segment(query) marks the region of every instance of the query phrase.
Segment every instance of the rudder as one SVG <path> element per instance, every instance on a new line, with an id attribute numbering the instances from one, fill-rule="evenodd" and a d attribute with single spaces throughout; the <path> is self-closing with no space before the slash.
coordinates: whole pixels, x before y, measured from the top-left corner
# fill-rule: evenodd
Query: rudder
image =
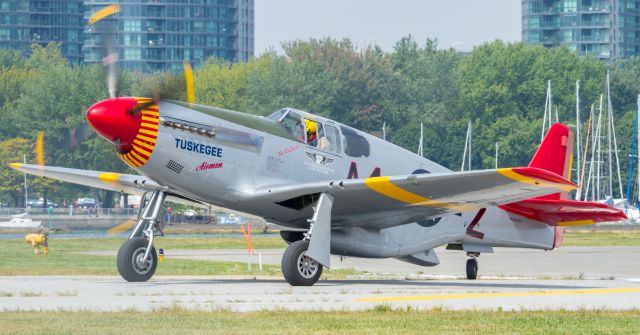
<path id="1" fill-rule="evenodd" d="M 573 148 L 573 134 L 566 125 L 559 123 L 552 125 L 549 131 L 538 148 L 528 167 L 533 167 L 543 169 L 557 174 L 568 180 L 571 179 L 572 158 Z M 538 199 L 568 199 L 568 192 L 561 192 L 541 197 Z"/>

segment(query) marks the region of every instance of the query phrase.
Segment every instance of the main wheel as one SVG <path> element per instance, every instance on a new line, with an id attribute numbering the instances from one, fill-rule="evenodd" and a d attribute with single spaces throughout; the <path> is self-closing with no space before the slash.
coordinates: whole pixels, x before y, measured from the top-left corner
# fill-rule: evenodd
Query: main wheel
<path id="1" fill-rule="evenodd" d="M 473 280 L 477 279 L 478 265 L 478 263 L 476 259 L 472 258 L 467 260 L 466 265 L 466 273 L 467 279 L 472 280 Z"/>
<path id="2" fill-rule="evenodd" d="M 147 259 L 145 261 L 144 257 L 148 244 L 148 239 L 139 237 L 137 238 L 129 239 L 123 243 L 119 249 L 117 257 L 117 267 L 119 272 L 123 279 L 130 282 L 143 282 L 148 280 L 152 277 L 156 270 L 157 264 L 157 254 L 155 249 L 152 245 L 152 248 Z"/>
<path id="3" fill-rule="evenodd" d="M 309 242 L 304 240 L 300 240 L 292 243 L 288 246 L 282 258 L 281 264 L 283 276 L 288 283 L 293 286 L 310 286 L 316 283 L 321 275 L 323 267 L 316 261 L 305 255 L 309 245 Z"/>

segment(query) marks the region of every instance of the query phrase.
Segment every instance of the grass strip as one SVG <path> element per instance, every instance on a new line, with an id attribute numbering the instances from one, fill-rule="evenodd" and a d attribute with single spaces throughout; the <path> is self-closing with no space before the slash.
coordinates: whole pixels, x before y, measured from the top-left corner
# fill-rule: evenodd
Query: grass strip
<path id="1" fill-rule="evenodd" d="M 338 311 L 334 312 L 306 312 L 272 311 L 245 313 L 237 313 L 229 311 L 189 311 L 177 308 L 150 312 L 131 311 L 102 313 L 94 312 L 0 312 L 0 333 L 15 334 L 117 334 L 130 333 L 132 329 L 144 330 L 144 334 L 247 334 L 251 333 L 270 334 L 361 334 L 365 333 L 386 334 L 513 334 L 631 334 L 640 329 L 640 311 L 606 311 L 602 310 L 582 311 L 456 311 L 437 310 L 415 311 L 408 309 L 395 310 L 382 305 L 370 310 L 359 312 Z"/>

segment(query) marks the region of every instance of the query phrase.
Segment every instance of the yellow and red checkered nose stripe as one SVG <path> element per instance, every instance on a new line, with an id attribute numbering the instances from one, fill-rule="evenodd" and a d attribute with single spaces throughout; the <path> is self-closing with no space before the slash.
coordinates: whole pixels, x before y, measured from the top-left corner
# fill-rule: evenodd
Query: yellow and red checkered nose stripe
<path id="1" fill-rule="evenodd" d="M 123 154 L 119 154 L 120 158 L 126 163 L 133 168 L 140 167 L 147 163 L 154 149 L 158 135 L 159 117 L 159 110 L 157 104 L 153 104 L 141 111 L 141 117 L 142 121 L 138 132 L 132 144 L 132 149 L 128 152 Z M 149 103 L 152 99 L 142 98 L 136 98 L 136 101 L 140 104 Z"/>

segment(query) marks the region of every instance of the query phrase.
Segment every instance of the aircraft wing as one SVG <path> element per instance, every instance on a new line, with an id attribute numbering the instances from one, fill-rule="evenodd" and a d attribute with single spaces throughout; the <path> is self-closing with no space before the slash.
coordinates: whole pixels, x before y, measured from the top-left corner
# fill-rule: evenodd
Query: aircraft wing
<path id="1" fill-rule="evenodd" d="M 16 163 L 8 164 L 12 169 L 30 174 L 62 181 L 103 189 L 131 194 L 141 195 L 146 192 L 155 190 L 162 189 L 162 186 L 146 177 L 139 175 L 134 175 L 97 171 L 46 166 Z"/>
<path id="2" fill-rule="evenodd" d="M 541 169 L 530 167 L 472 171 L 396 176 L 372 177 L 364 179 L 354 179 L 283 186 L 263 189 L 254 195 L 258 198 L 268 199 L 282 204 L 300 197 L 326 192 L 335 196 L 334 207 L 339 206 L 355 212 L 365 213 L 384 212 L 392 215 L 394 211 L 399 212 L 408 208 L 420 208 L 420 213 L 426 217 L 440 216 L 449 213 L 458 213 L 493 206 L 501 205 L 564 191 L 568 191 L 576 188 L 575 184 L 554 173 Z"/>

